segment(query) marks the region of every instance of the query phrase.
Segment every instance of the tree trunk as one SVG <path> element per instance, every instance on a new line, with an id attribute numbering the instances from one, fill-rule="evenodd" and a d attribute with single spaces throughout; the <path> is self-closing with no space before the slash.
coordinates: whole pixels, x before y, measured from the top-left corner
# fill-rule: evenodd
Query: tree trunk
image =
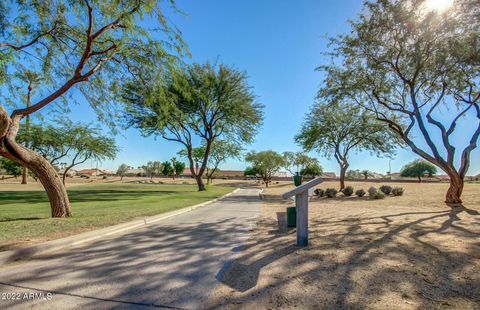
<path id="1" fill-rule="evenodd" d="M 421 183 L 422 181 L 421 176 L 418 176 L 418 183 Z"/>
<path id="2" fill-rule="evenodd" d="M 346 171 L 348 167 L 349 166 L 343 166 L 342 164 L 340 172 L 340 191 L 344 189 L 345 187 L 345 177 Z"/>
<path id="3" fill-rule="evenodd" d="M 461 204 L 462 202 L 461 197 L 463 190 L 464 184 L 464 180 L 457 174 L 449 174 L 450 180 L 450 186 L 448 190 L 447 190 L 445 203 L 450 204 Z"/>
<path id="4" fill-rule="evenodd" d="M 22 176 L 22 180 L 21 184 L 26 184 L 29 182 L 27 181 L 28 175 L 28 168 L 24 167 L 23 168 Z"/>
<path id="5" fill-rule="evenodd" d="M 50 201 L 51 209 L 51 213 L 52 217 L 68 217 L 72 216 L 68 194 L 64 185 L 61 181 L 57 173 L 51 164 L 41 156 L 38 156 L 40 159 L 31 163 L 29 168 L 35 173 L 44 187 L 46 191 Z"/>
<path id="6" fill-rule="evenodd" d="M 67 192 L 53 166 L 44 157 L 25 147 L 21 146 L 16 143 L 15 138 L 18 132 L 21 116 L 17 115 L 11 118 L 7 114 L 5 110 L 0 105 L 0 154 L 24 166 L 29 169 L 35 174 L 42 184 L 47 193 L 50 203 L 52 217 L 67 217 L 71 216 L 70 204 Z"/>
<path id="7" fill-rule="evenodd" d="M 196 176 L 196 179 L 195 177 L 198 187 L 198 191 L 206 191 L 206 189 L 205 185 L 201 176 Z"/>

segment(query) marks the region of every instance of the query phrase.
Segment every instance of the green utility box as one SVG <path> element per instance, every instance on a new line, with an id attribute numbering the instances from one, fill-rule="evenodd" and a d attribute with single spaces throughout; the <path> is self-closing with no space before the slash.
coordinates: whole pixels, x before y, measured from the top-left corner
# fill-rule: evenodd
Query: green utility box
<path id="1" fill-rule="evenodd" d="M 296 207 L 287 207 L 287 226 L 290 227 L 296 227 Z"/>
<path id="2" fill-rule="evenodd" d="M 302 183 L 302 176 L 297 174 L 293 176 L 295 177 L 293 177 L 295 186 L 297 186 L 297 187 L 301 185 Z"/>

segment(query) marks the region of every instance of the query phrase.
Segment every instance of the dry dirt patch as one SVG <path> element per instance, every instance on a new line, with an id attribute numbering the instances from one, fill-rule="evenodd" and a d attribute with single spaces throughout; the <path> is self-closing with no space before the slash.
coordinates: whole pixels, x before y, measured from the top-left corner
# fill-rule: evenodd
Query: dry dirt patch
<path id="1" fill-rule="evenodd" d="M 211 295 L 205 307 L 212 308 L 274 309 L 278 308 L 317 309 L 321 308 L 422 309 L 454 308 L 459 309 L 480 309 L 480 186 L 475 184 L 465 186 L 465 207 L 452 209 L 443 204 L 442 200 L 447 184 L 401 184 L 406 190 L 405 196 L 374 200 L 353 198 L 325 200 L 314 200 L 310 205 L 310 247 L 302 249 L 295 246 L 295 232 L 278 230 L 278 219 L 290 203 L 264 203 L 261 216 L 250 240 L 236 256 L 218 275 L 221 283 Z M 364 184 L 354 183 L 354 187 L 367 189 Z"/>

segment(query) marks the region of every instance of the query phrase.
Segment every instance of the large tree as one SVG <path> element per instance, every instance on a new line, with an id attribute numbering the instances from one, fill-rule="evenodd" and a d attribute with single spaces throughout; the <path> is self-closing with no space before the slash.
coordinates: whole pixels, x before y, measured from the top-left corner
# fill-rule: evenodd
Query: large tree
<path id="1" fill-rule="evenodd" d="M 207 165 L 206 176 L 207 180 L 207 184 L 211 183 L 214 175 L 219 172 L 220 165 L 230 158 L 239 158 L 241 154 L 242 150 L 241 146 L 230 141 L 221 140 L 217 140 L 212 143 L 210 154 Z M 205 146 L 200 146 L 202 147 L 197 147 L 192 150 L 192 157 L 195 163 L 196 169 L 199 167 L 198 162 L 202 160 L 205 153 Z M 177 153 L 182 157 L 188 158 L 187 152 L 184 149 Z"/>
<path id="2" fill-rule="evenodd" d="M 446 203 L 460 204 L 464 180 L 470 165 L 471 152 L 476 148 L 480 132 L 480 49 L 478 43 L 480 39 L 480 7 L 477 0 L 458 0 L 446 11 L 429 11 L 425 1 L 420 0 L 414 1 L 379 0 L 366 2 L 364 13 L 352 23 L 352 31 L 333 39 L 333 56 L 338 58 L 333 65 L 321 66 L 327 73 L 323 92 L 325 96 L 341 96 L 344 100 L 349 99 L 376 115 L 379 120 L 387 124 L 391 130 L 404 140 L 414 153 L 445 171 L 450 178 L 450 186 L 446 194 Z M 459 128 L 464 139 L 453 139 Z"/>
<path id="3" fill-rule="evenodd" d="M 162 163 L 159 161 L 149 161 L 146 165 L 142 167 L 145 171 L 147 177 L 149 176 L 152 180 L 154 176 L 157 176 L 161 174 L 162 170 Z"/>
<path id="4" fill-rule="evenodd" d="M 133 81 L 125 87 L 123 97 L 126 105 L 125 114 L 128 126 L 134 126 L 140 129 L 144 135 L 158 135 L 167 140 L 179 143 L 185 148 L 191 173 L 197 181 L 199 191 L 206 190 L 202 177 L 206 171 L 212 145 L 217 139 L 229 140 L 237 144 L 247 144 L 251 142 L 263 119 L 262 105 L 256 102 L 255 97 L 247 81 L 247 77 L 245 73 L 234 68 L 223 65 L 214 65 L 207 63 L 189 65 L 176 70 L 172 70 L 170 75 L 144 82 Z M 194 149 L 194 142 L 199 140 L 205 147 L 198 172 L 195 168 Z"/>
<path id="5" fill-rule="evenodd" d="M 318 159 L 311 157 L 306 154 L 302 152 L 291 152 L 287 151 L 282 154 L 285 160 L 285 164 L 284 168 L 293 175 L 300 174 L 302 177 L 308 174 L 314 174 L 319 171 L 318 167 L 320 167 Z"/>
<path id="6" fill-rule="evenodd" d="M 272 178 L 281 168 L 285 166 L 285 158 L 280 154 L 276 152 L 271 150 L 261 151 L 259 152 L 251 151 L 246 155 L 245 160 L 251 164 L 246 173 L 255 173 L 255 175 L 259 175 L 262 179 L 267 188 L 271 182 Z"/>
<path id="7" fill-rule="evenodd" d="M 27 129 L 19 131 L 17 138 L 18 141 L 25 145 L 29 145 L 30 149 L 34 151 L 48 161 L 52 165 L 60 165 L 61 161 L 67 161 L 62 178 L 63 185 L 65 185 L 66 177 L 71 169 L 89 160 L 103 161 L 108 159 L 113 160 L 118 151 L 114 138 L 103 135 L 100 128 L 82 124 L 73 124 L 67 121 L 66 124 L 56 127 L 52 125 L 48 125 L 44 127 L 40 125 L 32 125 Z"/>
<path id="8" fill-rule="evenodd" d="M 129 166 L 126 164 L 124 163 L 120 165 L 117 170 L 116 174 L 121 177 L 121 181 L 122 181 L 124 177 L 127 173 L 129 169 Z"/>
<path id="9" fill-rule="evenodd" d="M 400 175 L 403 177 L 414 177 L 418 178 L 418 182 L 421 183 L 422 181 L 422 177 L 426 175 L 429 177 L 431 177 L 438 172 L 435 166 L 429 162 L 424 160 L 416 160 L 410 163 L 409 163 L 402 168 L 401 171 Z"/>
<path id="10" fill-rule="evenodd" d="M 307 115 L 299 134 L 296 135 L 295 140 L 307 151 L 315 150 L 328 158 L 333 156 L 340 166 L 340 189 L 345 188 L 345 174 L 349 166 L 349 154 L 353 151 L 357 151 L 364 150 L 372 152 L 378 156 L 383 155 L 388 155 L 393 153 L 398 141 L 386 125 L 376 120 L 372 113 L 362 112 L 359 107 L 354 105 L 336 102 L 328 104 L 328 103 L 319 102 L 315 104 Z"/>
<path id="11" fill-rule="evenodd" d="M 12 1 L 0 2 L 0 81 L 2 89 L 0 111 L 0 154 L 32 170 L 42 183 L 49 197 L 53 217 L 71 216 L 70 205 L 67 193 L 51 164 L 40 155 L 28 148 L 17 143 L 15 139 L 22 119 L 33 114 L 61 100 L 88 102 L 98 112 L 106 123 L 113 119 L 104 116 L 112 110 L 109 104 L 115 101 L 118 85 L 131 76 L 137 76 L 148 68 L 160 68 L 174 59 L 171 55 L 183 50 L 183 44 L 177 30 L 169 25 L 159 6 L 160 1 L 144 0 L 94 1 Z M 27 71 L 38 73 L 41 82 L 29 107 L 21 107 L 21 101 L 16 90 L 19 86 L 28 89 L 28 84 L 21 82 Z M 154 26 L 146 25 L 144 18 L 154 22 Z"/>
<path id="12" fill-rule="evenodd" d="M 18 176 L 22 175 L 23 167 L 17 163 L 13 161 L 6 158 L 0 158 L 0 167 L 4 170 L 7 175 L 11 175 L 15 177 L 15 180 Z"/>

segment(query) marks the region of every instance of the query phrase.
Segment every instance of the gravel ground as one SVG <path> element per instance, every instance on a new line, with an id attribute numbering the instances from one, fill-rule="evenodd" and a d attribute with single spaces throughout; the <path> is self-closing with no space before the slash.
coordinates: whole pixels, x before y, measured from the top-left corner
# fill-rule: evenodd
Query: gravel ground
<path id="1" fill-rule="evenodd" d="M 204 308 L 249 309 L 468 309 L 480 309 L 480 184 L 467 184 L 464 193 L 464 207 L 448 208 L 442 201 L 447 184 L 397 184 L 393 186 L 403 186 L 406 191 L 403 197 L 388 197 L 382 200 L 352 197 L 340 197 L 333 199 L 313 199 L 310 204 L 310 245 L 307 249 L 295 247 L 295 231 L 286 229 L 284 225 L 285 207 L 291 204 L 287 202 L 265 202 L 255 229 L 249 240 L 237 254 L 234 260 L 227 264 L 217 276 L 221 283 L 211 294 Z M 356 188 L 375 186 L 371 183 L 349 183 Z M 338 187 L 337 183 L 325 183 L 321 188 Z"/>

